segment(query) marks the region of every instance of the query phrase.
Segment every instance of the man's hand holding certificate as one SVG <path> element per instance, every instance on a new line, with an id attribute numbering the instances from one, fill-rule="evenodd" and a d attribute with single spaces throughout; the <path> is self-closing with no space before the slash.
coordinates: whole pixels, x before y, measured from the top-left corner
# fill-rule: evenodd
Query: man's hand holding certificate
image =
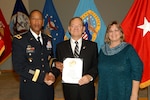
<path id="1" fill-rule="evenodd" d="M 63 62 L 63 67 L 62 76 L 62 80 L 65 84 L 66 83 L 78 84 L 79 81 L 82 77 L 83 61 L 81 58 L 66 58 Z"/>

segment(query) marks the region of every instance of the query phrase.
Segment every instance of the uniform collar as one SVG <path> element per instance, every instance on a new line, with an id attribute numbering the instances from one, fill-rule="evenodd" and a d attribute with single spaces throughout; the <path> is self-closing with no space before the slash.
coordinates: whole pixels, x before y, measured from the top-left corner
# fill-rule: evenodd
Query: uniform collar
<path id="1" fill-rule="evenodd" d="M 37 38 L 40 37 L 42 40 L 41 30 L 39 35 L 38 35 L 30 28 L 31 33 L 38 42 Z"/>

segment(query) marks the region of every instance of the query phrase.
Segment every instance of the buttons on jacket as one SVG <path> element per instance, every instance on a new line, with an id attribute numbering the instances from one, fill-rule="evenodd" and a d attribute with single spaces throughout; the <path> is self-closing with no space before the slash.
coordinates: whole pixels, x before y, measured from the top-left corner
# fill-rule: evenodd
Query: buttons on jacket
<path id="1" fill-rule="evenodd" d="M 29 56 L 31 56 L 31 53 L 29 53 Z"/>
<path id="2" fill-rule="evenodd" d="M 42 58 L 41 60 L 43 63 L 44 59 L 44 58 Z"/>
<path id="3" fill-rule="evenodd" d="M 24 79 L 23 82 L 26 83 L 28 81 Z"/>
<path id="4" fill-rule="evenodd" d="M 43 68 L 45 65 L 42 65 Z"/>
<path id="5" fill-rule="evenodd" d="M 34 60 L 32 58 L 28 58 L 29 62 L 32 62 Z"/>

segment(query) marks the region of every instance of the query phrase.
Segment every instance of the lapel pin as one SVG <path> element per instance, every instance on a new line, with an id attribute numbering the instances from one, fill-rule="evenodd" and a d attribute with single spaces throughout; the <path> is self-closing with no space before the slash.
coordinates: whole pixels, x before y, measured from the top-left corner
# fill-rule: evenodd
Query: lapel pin
<path id="1" fill-rule="evenodd" d="M 87 46 L 83 46 L 83 49 L 87 48 L 85 47 Z"/>

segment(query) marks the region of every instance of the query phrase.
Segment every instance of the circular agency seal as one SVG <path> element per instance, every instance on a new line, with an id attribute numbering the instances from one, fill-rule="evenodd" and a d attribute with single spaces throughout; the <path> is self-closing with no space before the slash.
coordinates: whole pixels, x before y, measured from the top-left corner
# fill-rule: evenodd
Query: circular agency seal
<path id="1" fill-rule="evenodd" d="M 94 11 L 90 10 L 88 10 L 88 11 L 81 15 L 80 17 L 86 22 L 88 22 L 89 26 L 90 33 L 92 34 L 92 39 L 90 40 L 95 41 L 99 30 L 100 30 L 101 26 L 101 22 L 99 17 L 98 16 Z"/>
<path id="2" fill-rule="evenodd" d="M 29 29 L 29 19 L 27 15 L 21 12 L 17 12 L 16 14 L 12 16 L 10 24 L 10 30 L 12 35 L 21 34 L 22 34 L 28 31 Z"/>

